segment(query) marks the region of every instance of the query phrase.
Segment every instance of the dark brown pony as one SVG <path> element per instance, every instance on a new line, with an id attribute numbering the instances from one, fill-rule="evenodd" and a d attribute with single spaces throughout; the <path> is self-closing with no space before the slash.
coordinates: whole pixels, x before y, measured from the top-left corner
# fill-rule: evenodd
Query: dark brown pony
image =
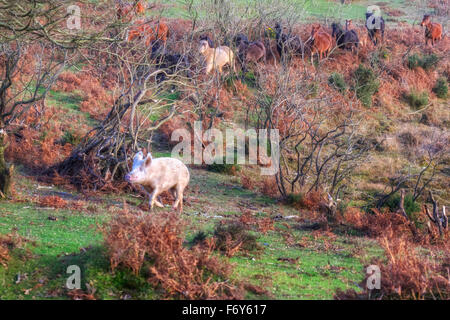
<path id="1" fill-rule="evenodd" d="M 352 53 L 358 48 L 359 44 L 359 39 L 357 34 L 355 30 L 349 30 L 343 31 L 339 23 L 332 23 L 332 37 L 335 37 L 337 47 L 343 49 L 350 50 L 353 52 Z"/>
<path id="2" fill-rule="evenodd" d="M 238 48 L 238 52 L 239 52 L 238 56 L 242 64 L 243 71 L 246 72 L 248 64 L 253 63 L 255 64 L 261 61 L 266 62 L 266 50 L 265 46 L 263 42 L 259 41 L 250 42 L 245 40 L 239 42 Z"/>

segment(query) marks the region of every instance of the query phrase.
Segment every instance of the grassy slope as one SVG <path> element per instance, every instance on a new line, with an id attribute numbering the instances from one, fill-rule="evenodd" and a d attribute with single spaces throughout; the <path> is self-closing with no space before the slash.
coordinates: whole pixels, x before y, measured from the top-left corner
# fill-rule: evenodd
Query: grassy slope
<path id="1" fill-rule="evenodd" d="M 144 280 L 145 272 L 139 278 L 122 269 L 112 275 L 97 225 L 109 220 L 114 211 L 107 208 L 119 208 L 123 199 L 136 203 L 141 202 L 129 195 L 115 195 L 108 197 L 88 200 L 91 210 L 77 210 L 41 208 L 35 202 L 0 203 L 0 233 L 5 234 L 14 231 L 28 240 L 24 249 L 15 249 L 8 268 L 0 267 L 0 299 L 66 298 L 64 285 L 67 277 L 65 273 L 67 266 L 74 264 L 81 266 L 83 284 L 87 283 L 96 288 L 96 296 L 105 299 L 118 299 L 127 294 L 134 298 L 149 299 L 162 297 L 161 293 L 150 287 Z M 344 235 L 326 241 L 331 244 L 325 247 L 323 239 L 313 239 L 311 232 L 294 229 L 300 224 L 289 220 L 285 220 L 291 228 L 291 234 L 296 241 L 307 241 L 307 246 L 288 246 L 278 230 L 260 236 L 258 241 L 264 249 L 261 253 L 249 255 L 238 255 L 229 260 L 235 264 L 234 279 L 244 279 L 269 289 L 274 298 L 289 299 L 330 299 L 337 288 L 356 288 L 356 284 L 363 279 L 363 262 L 367 257 L 381 254 L 378 248 L 371 240 Z M 280 213 L 286 216 L 299 213 L 290 208 L 278 205 L 273 200 L 242 189 L 235 178 L 195 169 L 192 173 L 193 180 L 191 184 L 184 218 L 188 220 L 188 229 L 185 236 L 188 242 L 198 230 L 210 232 L 218 221 L 241 214 L 239 206 L 251 207 L 258 217 L 272 216 Z M 20 175 L 16 187 L 17 191 L 25 200 L 40 195 L 57 194 L 69 199 L 76 199 L 79 194 L 65 193 L 54 187 L 48 188 L 38 187 L 37 183 Z M 301 257 L 297 263 L 280 262 L 277 258 L 294 258 Z M 285 229 L 285 225 L 278 221 L 275 227 Z M 262 298 L 249 294 L 247 298 Z M 49 220 L 50 215 L 58 220 Z M 19 273 L 21 280 L 17 283 Z"/>
<path id="2" fill-rule="evenodd" d="M 364 20 L 366 10 L 369 5 L 380 5 L 382 12 L 390 9 L 401 10 L 394 16 L 389 16 L 388 12 L 383 13 L 389 21 L 404 21 L 413 22 L 416 17 L 420 15 L 411 4 L 408 0 L 391 0 L 381 1 L 359 0 L 347 1 L 344 5 L 338 0 L 291 0 L 290 3 L 296 3 L 298 11 L 306 13 L 303 16 L 308 20 L 321 19 L 333 17 L 334 20 L 343 20 L 347 19 L 360 20 Z M 183 1 L 173 0 L 165 0 L 167 5 L 164 9 L 162 15 L 168 17 L 175 17 L 186 16 L 187 14 Z M 252 7 L 254 0 L 234 0 L 236 4 L 243 6 L 248 6 Z M 202 0 L 194 0 L 194 7 L 198 7 L 200 11 L 200 15 L 204 15 L 204 12 L 201 12 L 201 7 Z"/>

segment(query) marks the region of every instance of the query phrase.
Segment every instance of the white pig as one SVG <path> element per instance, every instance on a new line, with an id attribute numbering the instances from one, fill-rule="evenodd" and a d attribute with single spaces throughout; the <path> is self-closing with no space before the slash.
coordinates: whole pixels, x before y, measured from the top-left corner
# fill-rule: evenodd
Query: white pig
<path id="1" fill-rule="evenodd" d="M 160 207 L 164 206 L 156 199 L 163 191 L 170 191 L 175 198 L 175 201 L 172 208 L 177 209 L 181 213 L 183 209 L 183 192 L 189 182 L 190 176 L 188 168 L 179 159 L 165 157 L 153 159 L 149 152 L 145 159 L 141 150 L 133 157 L 133 162 L 132 171 L 125 176 L 125 180 L 131 183 L 141 185 L 149 196 L 149 206 L 152 211 L 154 203 Z"/>

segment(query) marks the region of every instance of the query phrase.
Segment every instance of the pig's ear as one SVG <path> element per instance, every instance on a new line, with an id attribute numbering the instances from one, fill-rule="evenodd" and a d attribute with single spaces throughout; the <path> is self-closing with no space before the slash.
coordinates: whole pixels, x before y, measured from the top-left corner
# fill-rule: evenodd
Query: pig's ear
<path id="1" fill-rule="evenodd" d="M 142 160 L 143 159 L 143 155 L 142 151 L 140 151 L 137 153 L 136 154 L 133 159 L 134 161 L 138 160 Z"/>
<path id="2" fill-rule="evenodd" d="M 150 153 L 146 156 L 148 157 L 145 159 L 145 165 L 146 167 L 150 166 L 152 161 L 152 157 Z"/>

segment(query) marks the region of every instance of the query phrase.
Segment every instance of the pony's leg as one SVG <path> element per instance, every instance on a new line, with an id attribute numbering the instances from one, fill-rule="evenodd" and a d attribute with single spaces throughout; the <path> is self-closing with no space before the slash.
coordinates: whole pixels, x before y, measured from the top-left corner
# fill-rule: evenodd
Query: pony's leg
<path id="1" fill-rule="evenodd" d="M 206 70 L 206 74 L 210 74 L 213 68 L 213 67 L 212 63 L 208 63 L 210 64 L 207 64 Z"/>

